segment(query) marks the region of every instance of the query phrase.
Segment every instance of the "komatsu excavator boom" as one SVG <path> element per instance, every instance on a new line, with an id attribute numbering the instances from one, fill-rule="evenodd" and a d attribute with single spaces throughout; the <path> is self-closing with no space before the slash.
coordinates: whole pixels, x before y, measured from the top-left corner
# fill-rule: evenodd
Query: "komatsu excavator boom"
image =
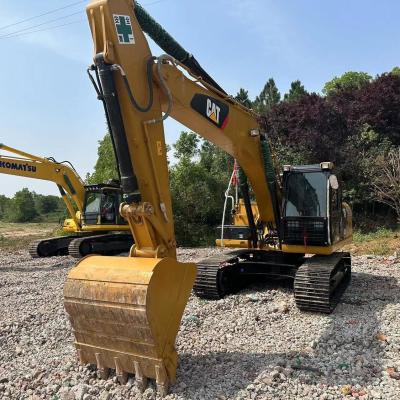
<path id="1" fill-rule="evenodd" d="M 79 176 L 72 167 L 62 163 L 57 163 L 54 159 L 50 158 L 39 157 L 5 145 L 0 143 L 0 149 L 16 156 L 0 154 L 0 173 L 31 178 L 44 180 L 54 182 L 57 186 L 70 216 L 68 223 L 64 223 L 65 232 L 68 232 L 80 230 L 80 222 L 76 215 L 74 204 L 79 212 L 83 213 L 84 184 Z"/>
<path id="2" fill-rule="evenodd" d="M 114 233 L 129 231 L 129 227 L 117 211 L 122 199 L 121 188 L 113 183 L 86 186 L 70 162 L 58 162 L 52 157 L 47 158 L 36 156 L 0 143 L 0 150 L 5 151 L 9 154 L 0 154 L 0 173 L 55 182 L 68 211 L 70 218 L 65 219 L 62 230 L 69 235 L 37 240 L 32 242 L 29 248 L 30 255 L 35 258 L 69 254 L 75 257 L 80 258 L 90 253 L 107 254 L 116 254 L 121 252 L 128 251 L 133 242 L 131 233 L 118 234 Z"/>
<path id="3" fill-rule="evenodd" d="M 107 377 L 109 369 L 115 369 L 120 382 L 125 382 L 129 373 L 135 374 L 138 383 L 143 389 L 147 378 L 155 379 L 160 392 L 164 395 L 175 378 L 177 363 L 175 341 L 182 315 L 193 284 L 197 295 L 209 298 L 219 298 L 240 286 L 248 277 L 259 274 L 294 277 L 296 302 L 301 309 L 331 312 L 350 278 L 350 259 L 348 253 L 339 253 L 335 250 L 351 239 L 351 215 L 347 206 L 341 204 L 337 181 L 332 172 L 332 163 L 323 163 L 312 166 L 287 166 L 284 175 L 284 188 L 280 186 L 271 161 L 267 136 L 262 119 L 258 115 L 242 106 L 225 93 L 188 52 L 169 36 L 136 2 L 129 0 L 92 0 L 86 9 L 94 44 L 93 81 L 98 97 L 103 101 L 119 167 L 125 201 L 119 210 L 128 222 L 135 241 L 128 258 L 89 256 L 80 261 L 70 272 L 64 287 L 65 308 L 69 316 L 75 337 L 75 343 L 81 363 L 96 364 L 102 377 Z M 240 166 L 240 186 L 248 223 L 247 248 L 217 259 L 208 259 L 198 264 L 197 279 L 195 264 L 177 262 L 163 122 L 166 117 L 172 117 L 234 157 Z M 168 54 L 156 58 L 151 54 L 144 31 Z M 250 184 L 257 203 L 258 217 L 255 221 L 249 193 Z M 304 258 L 305 253 L 316 254 L 310 258 Z"/>

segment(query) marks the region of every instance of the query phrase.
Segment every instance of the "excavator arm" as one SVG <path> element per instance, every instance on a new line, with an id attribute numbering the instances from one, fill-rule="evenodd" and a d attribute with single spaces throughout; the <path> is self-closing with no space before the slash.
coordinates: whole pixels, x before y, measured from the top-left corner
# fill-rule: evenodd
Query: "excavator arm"
<path id="1" fill-rule="evenodd" d="M 84 205 L 85 193 L 84 183 L 74 169 L 63 163 L 58 163 L 53 159 L 36 156 L 8 146 L 0 143 L 0 149 L 12 154 L 15 156 L 0 154 L 0 173 L 49 181 L 56 183 L 67 209 L 77 228 L 81 229 L 80 221 L 76 216 L 76 212 L 73 203 L 74 202 L 78 210 L 82 213 Z"/>
<path id="2" fill-rule="evenodd" d="M 219 90 L 214 88 L 199 77 L 190 75 L 190 70 L 171 56 L 166 55 L 154 60 L 131 1 L 93 1 L 88 8 L 88 16 L 94 40 L 95 66 L 98 72 L 116 149 L 121 175 L 122 188 L 129 198 L 135 200 L 122 208 L 122 213 L 130 222 L 136 241 L 135 253 L 147 256 L 175 254 L 175 246 L 173 230 L 173 219 L 169 189 L 167 164 L 162 119 L 171 116 L 236 158 L 252 186 L 260 211 L 260 223 L 262 227 L 276 228 L 276 215 L 265 170 L 264 150 L 267 144 L 256 115 L 243 107 Z M 146 223 L 135 225 L 133 215 L 142 214 Z"/>

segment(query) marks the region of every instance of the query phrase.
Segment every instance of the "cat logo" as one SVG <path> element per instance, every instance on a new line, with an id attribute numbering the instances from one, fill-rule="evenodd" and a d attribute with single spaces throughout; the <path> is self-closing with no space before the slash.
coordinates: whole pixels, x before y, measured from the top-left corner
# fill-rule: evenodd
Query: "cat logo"
<path id="1" fill-rule="evenodd" d="M 220 109 L 221 108 L 210 100 L 212 99 L 207 98 L 207 102 L 206 111 L 207 117 L 217 124 L 219 124 Z"/>
<path id="2" fill-rule="evenodd" d="M 219 128 L 224 129 L 228 122 L 229 107 L 224 103 L 219 100 L 213 98 L 202 94 L 195 94 L 191 101 L 191 107 L 204 117 L 205 117 L 211 122 Z"/>

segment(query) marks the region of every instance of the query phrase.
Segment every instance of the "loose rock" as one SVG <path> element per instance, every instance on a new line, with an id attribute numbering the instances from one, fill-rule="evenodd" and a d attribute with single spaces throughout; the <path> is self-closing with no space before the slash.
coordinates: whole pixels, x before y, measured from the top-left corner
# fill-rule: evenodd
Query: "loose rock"
<path id="1" fill-rule="evenodd" d="M 207 301 L 191 296 L 185 312 L 177 340 L 179 359 L 176 385 L 172 386 L 166 400 L 207 399 L 297 399 L 302 400 L 317 399 L 334 400 L 346 397 L 393 400 L 398 400 L 400 391 L 398 350 L 400 346 L 400 260 L 374 256 L 353 257 L 353 280 L 341 303 L 331 316 L 299 312 L 295 306 L 292 288 L 279 282 L 257 282 L 238 293 L 217 301 Z M 142 395 L 134 384 L 136 380 L 131 376 L 126 385 L 119 385 L 113 373 L 107 381 L 98 380 L 95 370 L 86 366 L 78 366 L 70 326 L 63 307 L 62 291 L 65 277 L 76 261 L 69 257 L 57 257 L 46 259 L 31 259 L 26 252 L 5 253 L 0 251 L 0 399 L 116 400 L 121 399 L 156 399 L 156 390 L 154 381 Z M 222 249 L 206 248 L 202 249 L 179 249 L 178 256 L 181 261 L 194 261 L 220 253 Z"/>

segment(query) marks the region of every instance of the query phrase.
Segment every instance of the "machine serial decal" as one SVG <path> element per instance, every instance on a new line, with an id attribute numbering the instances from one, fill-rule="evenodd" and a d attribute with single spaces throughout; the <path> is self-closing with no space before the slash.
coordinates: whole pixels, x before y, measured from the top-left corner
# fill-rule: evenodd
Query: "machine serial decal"
<path id="1" fill-rule="evenodd" d="M 12 162 L 10 162 L 0 161 L 0 168 L 2 168 L 14 170 L 18 170 L 30 172 L 36 172 L 36 166 L 32 166 L 28 164 L 23 164 Z"/>
<path id="2" fill-rule="evenodd" d="M 224 129 L 228 122 L 229 107 L 225 104 L 218 100 L 208 96 L 201 94 L 195 94 L 191 102 L 191 107 L 219 128 Z"/>
<path id="3" fill-rule="evenodd" d="M 113 17 L 117 35 L 119 43 L 122 44 L 134 44 L 135 42 L 132 27 L 131 20 L 129 16 L 125 15 L 115 15 L 114 13 Z"/>

